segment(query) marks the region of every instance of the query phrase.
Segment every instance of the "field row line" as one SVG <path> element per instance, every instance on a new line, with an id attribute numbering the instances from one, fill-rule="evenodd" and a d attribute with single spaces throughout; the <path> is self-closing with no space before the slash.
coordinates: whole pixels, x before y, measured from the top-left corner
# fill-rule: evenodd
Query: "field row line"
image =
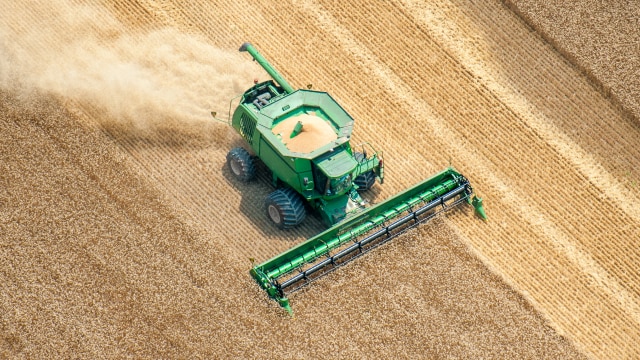
<path id="1" fill-rule="evenodd" d="M 464 143 L 461 139 L 442 124 L 447 123 L 434 114 L 430 106 L 421 99 L 412 97 L 413 91 L 401 82 L 386 65 L 376 60 L 376 56 L 371 53 L 354 40 L 349 31 L 337 23 L 330 14 L 319 5 L 304 1 L 303 7 L 307 14 L 316 18 L 316 22 L 337 40 L 345 51 L 363 63 L 366 68 L 371 70 L 378 81 L 392 88 L 391 93 L 396 95 L 399 104 L 410 107 L 407 112 L 422 114 L 431 129 L 430 133 L 435 134 L 446 142 L 455 139 L 452 143 Z M 572 244 L 568 237 L 550 221 L 544 218 L 540 209 L 532 205 L 527 205 L 525 210 L 521 204 L 535 204 L 526 194 L 512 190 L 512 187 L 498 180 L 499 176 L 483 179 L 495 188 L 500 189 L 506 203 L 517 212 L 526 215 L 522 218 L 536 218 L 543 223 L 529 223 L 536 228 L 544 228 L 549 229 L 545 236 L 556 240 L 558 245 L 556 249 L 565 257 L 585 274 L 591 274 L 609 280 L 613 280 L 589 255 Z M 622 290 L 614 293 L 602 282 L 598 284 L 598 288 L 611 296 L 617 296 L 616 302 L 623 306 L 623 310 L 638 323 L 640 323 L 639 313 L 635 310 L 639 306 L 633 302 L 634 297 L 623 290 L 621 286 L 615 286 L 616 282 L 612 282 L 614 290 Z M 483 161 L 474 154 L 458 147 L 455 151 L 463 153 L 473 163 L 477 173 L 488 174 L 501 174 L 497 169 L 481 165 Z M 632 309 L 628 308 L 629 303 L 634 305 Z"/>

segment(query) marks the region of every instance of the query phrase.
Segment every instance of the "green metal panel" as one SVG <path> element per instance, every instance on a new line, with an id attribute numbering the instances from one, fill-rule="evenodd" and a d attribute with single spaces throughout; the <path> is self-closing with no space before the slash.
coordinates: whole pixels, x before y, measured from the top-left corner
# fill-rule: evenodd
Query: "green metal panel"
<path id="1" fill-rule="evenodd" d="M 311 170 L 311 163 L 309 160 L 305 159 L 297 158 L 293 158 L 294 160 L 294 167 L 296 171 L 300 173 L 305 172 L 310 172 Z"/>
<path id="2" fill-rule="evenodd" d="M 281 156 L 270 144 L 263 139 L 261 139 L 258 154 L 264 163 L 268 164 L 269 168 L 275 176 L 289 185 L 298 192 L 302 192 L 300 185 L 298 174 L 295 169 L 295 159 Z"/>
<path id="3" fill-rule="evenodd" d="M 358 162 L 354 159 L 352 155 L 342 148 L 340 148 L 325 154 L 313 160 L 313 161 L 328 177 L 335 178 L 352 173 L 358 164 Z"/>
<path id="4" fill-rule="evenodd" d="M 312 200 L 312 199 L 320 197 L 320 194 L 314 190 L 315 186 L 312 171 L 306 172 L 299 172 L 299 185 L 302 190 L 301 195 L 308 200 Z M 306 185 L 304 179 L 306 178 Z"/>
<path id="5" fill-rule="evenodd" d="M 349 215 L 348 204 L 350 200 L 350 196 L 358 197 L 358 201 L 362 201 L 355 189 L 350 189 L 350 191 L 344 194 L 330 198 L 324 197 L 321 202 L 321 209 L 320 213 L 325 224 L 332 226 L 339 222 Z M 356 208 L 351 210 L 351 212 L 359 212 L 361 209 Z"/>

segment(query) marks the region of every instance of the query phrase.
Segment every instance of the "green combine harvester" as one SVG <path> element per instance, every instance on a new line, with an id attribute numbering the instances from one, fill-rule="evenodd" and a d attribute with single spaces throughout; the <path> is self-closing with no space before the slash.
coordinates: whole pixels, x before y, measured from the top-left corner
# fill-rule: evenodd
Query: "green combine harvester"
<path id="1" fill-rule="evenodd" d="M 251 44 L 245 43 L 239 49 L 248 52 L 266 71 L 273 79 L 256 84 L 245 92 L 231 118 L 231 125 L 248 144 L 253 154 L 241 147 L 232 149 L 226 157 L 230 171 L 241 181 L 249 181 L 254 177 L 256 169 L 254 162 L 257 156 L 271 171 L 273 185 L 277 189 L 266 198 L 265 206 L 267 215 L 278 228 L 285 229 L 293 227 L 303 222 L 308 209 L 318 212 L 328 227 L 325 231 L 251 269 L 250 274 L 266 292 L 291 314 L 292 312 L 286 295 L 407 230 L 430 219 L 439 213 L 463 203 L 471 203 L 480 217 L 486 219 L 480 198 L 473 196 L 473 190 L 468 180 L 451 167 L 380 203 L 367 207 L 359 192 L 368 190 L 376 181 L 384 183 L 384 163 L 381 153 L 368 144 L 359 145 L 355 149 L 349 142 L 354 124 L 353 118 L 327 93 L 306 89 L 295 90 L 266 60 Z"/>

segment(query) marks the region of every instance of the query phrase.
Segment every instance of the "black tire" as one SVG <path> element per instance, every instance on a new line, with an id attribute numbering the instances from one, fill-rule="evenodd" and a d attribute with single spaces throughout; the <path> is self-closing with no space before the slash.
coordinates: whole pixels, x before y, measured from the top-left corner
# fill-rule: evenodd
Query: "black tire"
<path id="1" fill-rule="evenodd" d="M 354 184 L 358 186 L 358 191 L 364 191 L 368 190 L 375 184 L 376 176 L 373 170 L 368 171 L 357 176 L 354 180 Z M 364 154 L 359 152 L 355 152 L 354 157 L 356 161 L 361 162 L 365 160 L 366 158 Z"/>
<path id="2" fill-rule="evenodd" d="M 240 180 L 244 182 L 250 181 L 255 175 L 255 166 L 252 158 L 248 151 L 240 147 L 231 149 L 227 155 L 227 163 L 230 170 L 233 175 Z"/>
<path id="3" fill-rule="evenodd" d="M 371 171 L 366 172 L 357 176 L 354 180 L 354 182 L 358 187 L 357 191 L 365 191 L 370 189 L 375 183 L 376 177 L 375 173 L 371 170 Z"/>
<path id="4" fill-rule="evenodd" d="M 270 220 L 280 229 L 288 229 L 297 226 L 303 221 L 306 216 L 306 212 L 303 201 L 299 194 L 290 188 L 282 188 L 271 193 L 267 198 L 265 204 L 266 213 Z"/>

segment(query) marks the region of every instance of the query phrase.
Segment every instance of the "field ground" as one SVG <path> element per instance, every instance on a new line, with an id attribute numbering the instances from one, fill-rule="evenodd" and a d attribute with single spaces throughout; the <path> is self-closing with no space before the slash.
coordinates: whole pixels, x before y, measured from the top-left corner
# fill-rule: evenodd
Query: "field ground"
<path id="1" fill-rule="evenodd" d="M 58 0 L 45 3 L 4 3 L 11 11 L 0 14 L 0 68 L 2 132 L 0 275 L 2 281 L 0 351 L 7 357 L 81 356 L 208 357 L 212 356 L 310 358 L 339 357 L 522 358 L 638 358 L 640 334 L 640 248 L 636 245 L 640 235 L 640 127 L 630 104 L 624 111 L 502 2 L 452 1 L 432 3 L 408 0 L 387 3 L 293 0 L 266 5 L 245 0 L 210 2 L 109 1 L 92 3 Z M 245 55 L 235 51 L 243 41 L 251 41 L 292 84 L 330 92 L 355 119 L 354 143 L 367 141 L 384 150 L 388 179 L 368 196 L 377 202 L 451 164 L 467 176 L 484 200 L 489 222 L 478 221 L 468 209 L 454 211 L 404 236 L 290 297 L 297 317 L 292 320 L 262 294 L 248 276 L 249 258 L 264 260 L 323 229 L 314 216 L 294 231 L 279 232 L 267 222 L 261 202 L 272 189 L 264 167 L 256 181 L 244 185 L 233 180 L 225 166 L 226 151 L 243 142 L 228 126 L 209 120 L 209 109 L 225 115 L 231 98 L 266 74 Z M 607 78 L 595 71 L 593 76 L 606 84 Z"/>
<path id="2" fill-rule="evenodd" d="M 640 34 L 637 30 L 640 26 L 640 5 L 637 1 L 617 0 L 604 2 L 596 1 L 581 1 L 580 7 L 583 11 L 577 11 L 572 3 L 557 0 L 551 1 L 507 0 L 506 3 L 561 53 L 579 68 L 608 96 L 628 114 L 636 119 L 640 119 Z"/>

